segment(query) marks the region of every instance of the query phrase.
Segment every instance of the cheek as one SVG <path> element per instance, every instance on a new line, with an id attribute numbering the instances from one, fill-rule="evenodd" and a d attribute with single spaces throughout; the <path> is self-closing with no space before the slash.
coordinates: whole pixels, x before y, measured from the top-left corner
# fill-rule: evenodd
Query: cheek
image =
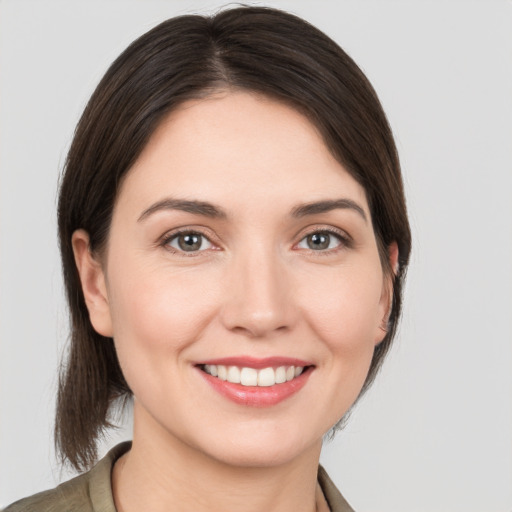
<path id="1" fill-rule="evenodd" d="M 135 271 L 118 268 L 109 276 L 110 290 L 109 297 L 111 308 L 114 337 L 120 359 L 133 360 L 134 351 L 139 365 L 143 359 L 157 361 L 163 357 L 176 356 L 194 340 L 215 313 L 216 293 L 217 288 L 210 283 L 211 278 L 196 271 L 193 277 L 187 269 L 180 272 L 157 270 L 134 264 Z"/>
<path id="2" fill-rule="evenodd" d="M 318 418 L 328 418 L 322 426 L 326 431 L 339 421 L 357 399 L 368 374 L 374 352 L 376 336 L 379 331 L 381 316 L 380 302 L 382 279 L 381 275 L 370 270 L 365 276 L 347 272 L 323 281 L 323 286 L 317 288 L 314 294 L 309 294 L 305 300 L 309 306 L 305 310 L 305 317 L 311 329 L 322 343 L 324 356 L 321 360 L 322 374 L 326 380 L 323 385 L 328 405 L 328 412 L 318 411 Z"/>
<path id="3" fill-rule="evenodd" d="M 357 272 L 356 269 L 345 268 L 315 281 L 315 287 L 304 291 L 303 296 L 304 312 L 309 322 L 331 350 L 348 354 L 369 348 L 373 351 L 375 337 L 381 321 L 382 311 L 381 303 L 382 285 L 382 275 L 370 268 L 367 272 Z"/>
<path id="4" fill-rule="evenodd" d="M 356 400 L 366 379 L 374 352 L 375 331 L 379 324 L 379 301 L 381 293 L 382 275 L 370 266 L 366 266 L 361 271 L 356 266 L 346 266 L 329 269 L 324 266 L 312 271 L 296 274 L 300 276 L 294 294 L 300 315 L 301 329 L 297 340 L 307 339 L 308 347 L 315 356 L 318 368 L 311 376 L 311 392 L 308 419 L 304 424 L 313 424 L 315 431 L 324 433 L 329 431 L 345 414 Z"/>

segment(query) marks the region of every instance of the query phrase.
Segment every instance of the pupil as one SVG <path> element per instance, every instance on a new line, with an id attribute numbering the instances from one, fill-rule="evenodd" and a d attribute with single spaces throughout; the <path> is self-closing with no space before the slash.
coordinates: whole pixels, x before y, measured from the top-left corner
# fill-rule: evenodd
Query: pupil
<path id="1" fill-rule="evenodd" d="M 179 238 L 179 247 L 185 251 L 190 251 L 199 249 L 201 245 L 201 239 L 199 235 L 193 234 L 189 234 L 183 235 Z"/>
<path id="2" fill-rule="evenodd" d="M 309 236 L 309 247 L 314 250 L 325 249 L 329 247 L 330 237 L 326 234 L 316 233 Z"/>

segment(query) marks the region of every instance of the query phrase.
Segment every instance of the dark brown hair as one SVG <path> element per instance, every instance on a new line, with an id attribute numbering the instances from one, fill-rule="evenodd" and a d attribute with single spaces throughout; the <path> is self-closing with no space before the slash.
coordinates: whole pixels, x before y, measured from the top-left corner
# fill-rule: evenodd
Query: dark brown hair
<path id="1" fill-rule="evenodd" d="M 66 161 L 59 197 L 58 220 L 63 272 L 71 318 L 71 338 L 67 360 L 62 368 L 59 386 L 55 438 L 60 453 L 77 469 L 86 469 L 96 459 L 96 441 L 109 425 L 109 413 L 114 401 L 132 396 L 120 368 L 112 339 L 98 335 L 91 325 L 72 251 L 71 238 L 74 230 L 83 229 L 89 233 L 92 252 L 101 252 L 107 243 L 113 208 L 120 183 L 138 157 L 162 119 L 178 105 L 189 99 L 205 96 L 219 89 L 239 89 L 253 91 L 287 103 L 306 115 L 319 130 L 331 152 L 365 189 L 384 270 L 391 276 L 387 251 L 391 242 L 397 242 L 399 250 L 399 268 L 393 283 L 393 303 L 385 338 L 376 348 L 363 392 L 373 380 L 393 339 L 400 311 L 403 280 L 410 252 L 410 235 L 398 157 L 389 125 L 373 88 L 355 63 L 336 43 L 310 24 L 292 15 L 272 8 L 242 7 L 223 11 L 211 17 L 194 15 L 177 17 L 163 22 L 132 43 L 113 63 L 95 90 L 78 124 Z"/>

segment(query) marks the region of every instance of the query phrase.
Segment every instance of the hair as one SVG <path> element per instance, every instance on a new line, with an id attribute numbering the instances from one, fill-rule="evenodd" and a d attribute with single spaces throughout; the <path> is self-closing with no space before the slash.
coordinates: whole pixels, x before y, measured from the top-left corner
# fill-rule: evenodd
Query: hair
<path id="1" fill-rule="evenodd" d="M 63 171 L 58 207 L 58 228 L 64 280 L 70 312 L 70 346 L 60 373 L 55 430 L 55 442 L 63 462 L 68 462 L 78 470 L 87 469 L 97 459 L 97 440 L 111 425 L 109 415 L 115 402 L 132 396 L 121 370 L 112 339 L 101 336 L 93 329 L 85 302 L 71 244 L 72 232 L 81 228 L 89 233 L 91 253 L 100 254 L 107 244 L 113 209 L 121 181 L 137 159 L 160 122 L 177 106 L 188 100 L 207 96 L 218 90 L 242 90 L 254 92 L 288 104 L 302 113 L 317 127 L 330 151 L 366 192 L 383 270 L 393 281 L 392 304 L 385 339 L 376 346 L 362 393 L 372 383 L 394 337 L 401 308 L 402 287 L 411 247 L 411 241 L 399 161 L 391 130 L 376 94 L 366 77 L 349 56 L 331 39 L 304 20 L 283 11 L 261 7 L 239 7 L 222 11 L 212 16 L 189 15 L 172 18 L 160 24 L 133 42 L 110 66 L 89 101 L 76 128 Z M 390 268 L 388 248 L 395 241 L 399 250 L 399 266 L 396 272 Z"/>

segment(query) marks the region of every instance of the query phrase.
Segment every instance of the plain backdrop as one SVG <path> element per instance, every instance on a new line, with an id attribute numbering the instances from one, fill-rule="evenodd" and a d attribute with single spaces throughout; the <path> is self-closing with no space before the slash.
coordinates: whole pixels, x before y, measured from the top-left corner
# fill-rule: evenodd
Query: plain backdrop
<path id="1" fill-rule="evenodd" d="M 406 290 L 404 319 L 392 353 L 374 387 L 355 409 L 347 428 L 325 447 L 322 461 L 345 496 L 358 512 L 511 512 L 512 506 L 512 7 L 511 1 L 414 1 L 290 1 L 265 1 L 306 18 L 336 40 L 358 63 L 375 86 L 394 130 L 402 162 L 415 245 Z M 223 4 L 211 1 L 131 0 L 113 1 L 2 0 L 0 8 L 0 507 L 70 477 L 57 465 L 51 443 L 57 366 L 67 339 L 67 322 L 56 239 L 55 210 L 58 178 L 75 125 L 87 99 L 109 64 L 134 38 L 168 17 L 187 12 L 213 12 Z M 102 450 L 131 435 L 128 424 L 105 441 Z"/>

